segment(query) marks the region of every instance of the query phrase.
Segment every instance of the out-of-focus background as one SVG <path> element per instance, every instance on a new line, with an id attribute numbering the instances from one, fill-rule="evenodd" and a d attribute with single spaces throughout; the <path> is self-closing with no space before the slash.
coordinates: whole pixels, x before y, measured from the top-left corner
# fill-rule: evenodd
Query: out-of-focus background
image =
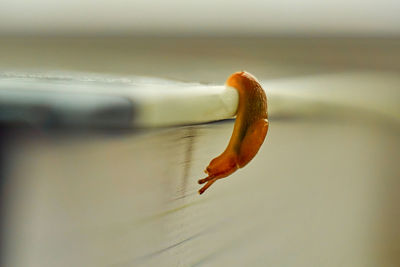
<path id="1" fill-rule="evenodd" d="M 251 0 L 246 2 L 221 0 L 189 1 L 172 0 L 167 2 L 159 0 L 151 1 L 130 1 L 118 0 L 108 3 L 101 3 L 87 0 L 79 1 L 75 0 L 54 2 L 46 0 L 40 0 L 33 2 L 26 0 L 15 1 L 3 0 L 1 4 L 1 32 L 6 34 L 49 35 L 184 35 L 188 36 L 199 35 L 235 35 L 249 36 L 254 35 L 303 36 L 342 36 L 360 37 L 367 36 L 384 37 L 399 36 L 399 22 L 398 12 L 400 8 L 398 1 L 384 0 L 378 3 L 372 0 L 362 1 L 353 0 L 345 1 L 330 1 L 318 2 L 309 0 L 301 1 L 290 0 L 286 1 L 267 1 Z"/>
<path id="2" fill-rule="evenodd" d="M 400 19 L 398 15 L 400 2 L 391 0 L 377 1 L 293 1 L 265 1 L 253 0 L 244 2 L 238 1 L 127 1 L 119 0 L 110 2 L 76 1 L 19 1 L 3 0 L 0 4 L 1 68 L 28 68 L 59 69 L 141 75 L 153 75 L 191 81 L 222 82 L 221 74 L 247 68 L 262 78 L 268 78 L 354 70 L 399 71 L 399 51 Z"/>
<path id="3" fill-rule="evenodd" d="M 62 127 L 55 130 L 42 123 L 22 127 L 4 119 L 13 111 L 24 108 L 0 100 L 2 205 L 1 236 L 2 266 L 386 266 L 400 266 L 400 168 L 398 163 L 400 156 L 400 1 L 378 1 L 258 1 L 95 1 L 1 0 L 0 7 L 0 81 L 7 80 L 7 86 L 22 77 L 27 89 L 38 88 L 37 79 L 57 88 L 61 85 L 73 88 L 77 83 L 84 88 L 94 86 L 81 77 L 116 77 L 116 83 L 107 83 L 111 90 L 120 86 L 121 79 L 133 83 L 142 77 L 156 77 L 173 87 L 174 82 L 222 85 L 231 72 L 244 69 L 254 74 L 261 81 L 269 99 L 270 129 L 264 145 L 251 163 L 228 178 L 217 182 L 202 196 L 197 195 L 198 181 L 210 160 L 224 150 L 231 133 L 234 121 L 142 129 L 100 129 L 92 130 Z M 27 104 L 43 96 L 31 94 L 6 98 Z M 45 113 L 49 110 L 41 106 L 21 114 Z M 85 101 L 77 97 L 76 107 L 91 103 L 85 95 Z M 74 109 L 75 98 L 68 98 L 69 112 Z M 53 103 L 54 112 L 68 100 Z"/>

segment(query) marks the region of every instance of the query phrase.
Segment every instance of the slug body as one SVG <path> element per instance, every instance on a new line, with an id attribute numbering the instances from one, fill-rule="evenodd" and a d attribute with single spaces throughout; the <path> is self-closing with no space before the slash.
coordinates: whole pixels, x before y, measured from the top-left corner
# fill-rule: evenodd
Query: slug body
<path id="1" fill-rule="evenodd" d="M 200 194 L 204 193 L 216 180 L 227 177 L 238 169 L 243 167 L 252 160 L 257 153 L 265 138 L 268 130 L 268 124 L 267 99 L 264 91 L 255 77 L 248 73 L 243 71 L 232 74 L 227 80 L 226 85 L 235 88 L 239 94 L 239 102 L 233 132 L 228 145 L 224 152 L 220 155 L 212 160 L 204 172 L 209 176 L 198 181 L 200 185 L 206 183 L 199 191 Z"/>

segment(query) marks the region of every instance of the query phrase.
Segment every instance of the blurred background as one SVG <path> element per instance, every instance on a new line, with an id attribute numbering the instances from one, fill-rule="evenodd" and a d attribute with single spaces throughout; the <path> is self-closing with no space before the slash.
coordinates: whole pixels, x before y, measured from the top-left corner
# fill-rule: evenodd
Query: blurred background
<path id="1" fill-rule="evenodd" d="M 210 82 L 222 82 L 227 73 L 242 69 L 247 69 L 265 78 L 354 70 L 368 70 L 399 71 L 399 63 L 400 5 L 398 1 L 385 0 L 378 3 L 374 1 L 266 1 L 252 0 L 245 3 L 238 1 L 125 1 L 119 0 L 108 3 L 88 1 L 19 1 L 3 0 L 0 4 L 1 68 L 61 69 L 83 71 L 143 75 L 153 75 L 182 80 Z"/>
<path id="2" fill-rule="evenodd" d="M 81 1 L 62 1 L 55 3 L 51 1 L 39 0 L 34 2 L 26 0 L 15 1 L 3 0 L 1 4 L 1 30 L 2 34 L 47 35 L 153 35 L 174 35 L 193 36 L 198 35 L 233 36 L 303 36 L 372 37 L 396 37 L 399 33 L 399 20 L 398 13 L 400 6 L 398 1 L 384 0 L 379 3 L 370 0 L 366 1 L 327 1 L 321 2 L 308 0 L 304 1 L 267 1 L 251 0 L 246 2 L 221 0 L 189 1 L 131 1 L 117 0 L 110 3 L 101 3 L 87 0 Z"/>
<path id="3" fill-rule="evenodd" d="M 80 77 L 95 74 L 98 80 L 111 76 L 133 83 L 142 77 L 155 77 L 174 87 L 176 82 L 222 85 L 232 72 L 246 69 L 259 79 L 267 93 L 271 126 L 264 145 L 251 163 L 228 178 L 218 182 L 201 197 L 197 195 L 198 181 L 210 160 L 224 150 L 231 133 L 234 120 L 163 128 L 94 130 L 61 127 L 55 130 L 47 125 L 32 123 L 21 128 L 6 119 L 11 103 L 0 99 L 2 210 L 2 266 L 370 266 L 400 266 L 400 168 L 398 163 L 400 156 L 400 1 L 388 0 L 306 1 L 219 1 L 94 1 L 0 0 L 0 81 L 11 78 L 36 78 L 25 85 L 27 90 L 43 78 L 49 84 L 63 84 L 73 89 L 77 82 L 87 82 Z M 67 99 L 53 103 L 51 110 L 42 107 L 29 109 L 27 114 L 52 112 L 66 103 Z M 36 96 L 22 94 L 21 99 L 28 105 Z M 121 85 L 110 83 L 110 91 Z"/>

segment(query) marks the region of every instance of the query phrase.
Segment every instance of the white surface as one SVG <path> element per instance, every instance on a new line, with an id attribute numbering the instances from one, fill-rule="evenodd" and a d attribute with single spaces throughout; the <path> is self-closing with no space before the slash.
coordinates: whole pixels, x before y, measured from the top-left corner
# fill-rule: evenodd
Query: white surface
<path id="1" fill-rule="evenodd" d="M 380 116 L 380 119 L 388 120 L 394 122 L 399 126 L 400 120 L 400 107 L 399 103 L 400 95 L 400 77 L 397 73 L 369 71 L 367 72 L 345 72 L 279 79 L 267 81 L 263 82 L 264 88 L 267 88 L 267 94 L 271 96 L 269 108 L 270 114 L 279 116 L 286 115 L 293 117 L 298 116 L 304 116 L 311 117 L 318 114 L 322 116 L 352 116 L 346 112 L 362 114 L 366 116 Z"/>
<path id="2" fill-rule="evenodd" d="M 0 90 L 5 88 L 24 91 L 75 92 L 79 100 L 79 94 L 85 93 L 115 95 L 130 99 L 136 113 L 131 125 L 141 127 L 158 127 L 202 123 L 231 118 L 235 115 L 238 102 L 238 94 L 236 89 L 220 85 L 209 85 L 194 83 L 186 83 L 161 79 L 144 77 L 135 77 L 101 76 L 93 74 L 29 74 L 3 73 L 4 78 L 0 79 Z M 392 121 L 398 126 L 400 122 L 400 107 L 397 102 L 400 97 L 400 78 L 395 72 L 346 72 L 279 79 L 261 82 L 267 94 L 269 115 L 273 117 L 311 117 L 318 113 L 322 116 L 348 116 L 349 109 L 354 113 L 362 113 L 368 116 L 379 116 L 384 120 Z"/>
<path id="3" fill-rule="evenodd" d="M 396 104 L 399 92 L 399 76 L 389 73 L 341 73 L 263 81 L 269 97 L 270 127 L 266 140 L 258 154 L 249 165 L 215 184 L 203 195 L 199 197 L 197 180 L 204 177 L 203 171 L 211 159 L 223 151 L 231 135 L 233 122 L 200 125 L 122 134 L 78 136 L 38 134 L 37 130 L 25 131 L 7 143 L 7 175 L 4 223 L 5 228 L 3 265 L 12 267 L 39 266 L 200 266 L 265 266 L 390 267 L 399 265 L 400 234 L 399 195 L 399 108 Z"/>
<path id="4" fill-rule="evenodd" d="M 197 180 L 204 177 L 203 170 L 212 158 L 223 151 L 231 134 L 233 123 L 228 123 L 182 127 L 138 135 L 134 134 L 72 138 L 58 135 L 28 133 L 10 143 L 7 159 L 9 173 L 6 186 L 7 197 L 5 213 L 5 253 L 2 266 L 11 267 L 64 267 L 197 266 L 261 266 L 388 267 L 399 266 L 400 233 L 399 228 L 399 147 L 398 134 L 385 127 L 377 127 L 376 121 L 324 119 L 319 121 L 299 120 L 272 120 L 267 138 L 259 153 L 249 165 L 230 176 L 217 182 L 203 195 L 199 196 Z"/>
<path id="5" fill-rule="evenodd" d="M 234 88 L 220 86 L 184 83 L 153 78 L 139 77 L 132 77 L 126 78 L 99 76 L 91 74 L 83 74 L 67 75 L 3 73 L 3 77 L 0 80 L 0 90 L 10 90 L 24 92 L 46 92 L 56 94 L 60 92 L 76 93 L 77 103 L 80 99 L 80 94 L 90 93 L 94 95 L 100 94 L 105 95 L 115 95 L 130 99 L 133 105 L 134 117 L 131 125 L 138 127 L 154 127 L 201 123 L 230 118 L 234 116 L 237 108 L 238 94 Z"/>

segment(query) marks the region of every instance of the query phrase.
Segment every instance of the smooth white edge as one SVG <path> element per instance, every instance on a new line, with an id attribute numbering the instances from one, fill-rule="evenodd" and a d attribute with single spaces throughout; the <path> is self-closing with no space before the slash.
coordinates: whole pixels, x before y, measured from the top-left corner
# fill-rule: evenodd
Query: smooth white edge
<path id="1" fill-rule="evenodd" d="M 238 94 L 236 89 L 222 85 L 218 86 L 212 85 L 195 84 L 141 77 L 129 78 L 118 78 L 105 76 L 91 75 L 87 76 L 74 74 L 66 80 L 64 74 L 59 80 L 51 80 L 52 75 L 0 75 L 0 90 L 7 88 L 12 88 L 16 90 L 53 91 L 74 92 L 79 97 L 79 93 L 101 94 L 119 96 L 130 100 L 136 113 L 131 126 L 148 127 L 172 126 L 207 122 L 231 118 L 235 115 L 238 104 Z M 268 111 L 271 116 L 304 116 L 315 114 L 322 114 L 330 111 L 324 109 L 325 104 L 341 107 L 345 105 L 379 114 L 400 123 L 400 111 L 398 103 L 400 78 L 396 74 L 375 72 L 367 72 L 353 73 L 349 72 L 279 79 L 262 82 L 268 98 Z"/>
<path id="2" fill-rule="evenodd" d="M 195 86 L 190 86 L 179 92 L 164 91 L 158 95 L 148 95 L 140 97 L 139 105 L 140 111 L 136 119 L 136 125 L 140 126 L 149 127 L 177 125 L 189 124 L 207 122 L 225 119 L 233 117 L 236 113 L 238 102 L 238 94 L 236 89 L 230 87 L 220 86 L 205 86 L 197 85 Z M 134 100 L 138 100 L 137 96 L 132 95 Z"/>
<path id="3" fill-rule="evenodd" d="M 122 97 L 131 101 L 133 107 L 134 117 L 132 122 L 132 126 L 139 127 L 155 127 L 202 123 L 230 118 L 235 115 L 238 103 L 238 94 L 236 89 L 222 85 L 220 86 L 185 83 L 158 79 L 138 77 L 127 79 L 111 79 L 104 76 L 90 76 L 82 78 L 82 76 L 72 75 L 72 79 L 68 76 L 47 76 L 29 74 L 28 76 L 11 74 L 12 75 L 0 76 L 0 90 L 5 89 L 34 92 L 46 92 L 50 93 L 59 92 L 75 93 L 78 100 L 80 94 L 96 94 L 118 96 Z"/>

